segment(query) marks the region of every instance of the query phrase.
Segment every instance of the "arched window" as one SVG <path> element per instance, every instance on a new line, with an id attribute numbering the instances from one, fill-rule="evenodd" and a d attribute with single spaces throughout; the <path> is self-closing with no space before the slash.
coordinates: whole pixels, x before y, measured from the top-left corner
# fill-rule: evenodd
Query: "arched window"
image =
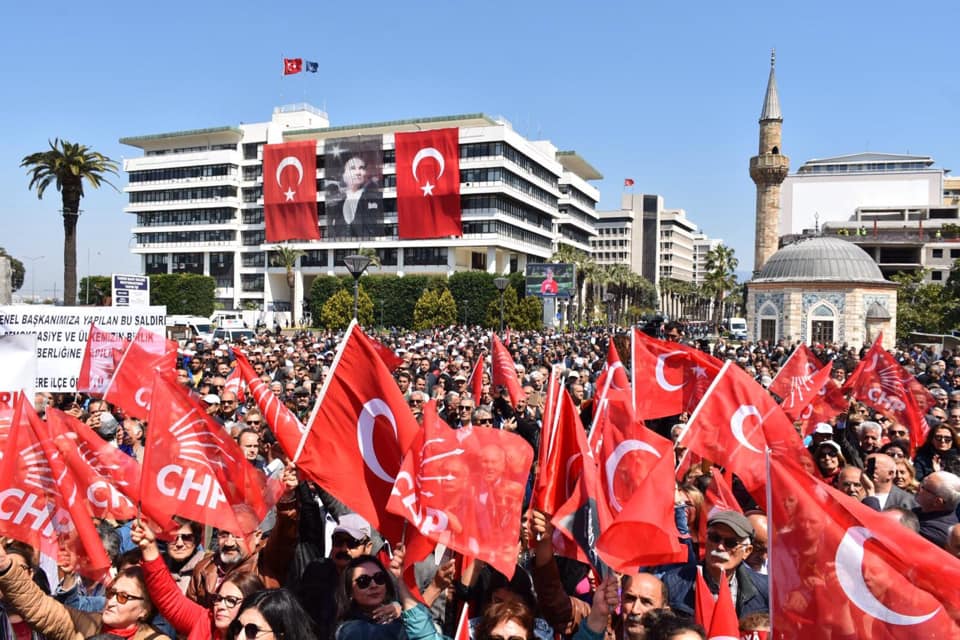
<path id="1" fill-rule="evenodd" d="M 758 314 L 759 320 L 759 332 L 758 339 L 762 341 L 768 341 L 774 344 L 780 335 L 779 326 L 779 313 L 776 307 L 773 303 L 768 301 L 763 304 L 760 309 Z"/>
<path id="2" fill-rule="evenodd" d="M 837 316 L 835 309 L 826 302 L 820 302 L 809 311 L 808 318 L 808 322 L 810 342 L 817 343 L 830 343 L 834 341 Z"/>
<path id="3" fill-rule="evenodd" d="M 772 154 L 778 155 L 780 152 L 779 153 L 779 148 L 776 146 L 774 146 L 771 151 Z"/>

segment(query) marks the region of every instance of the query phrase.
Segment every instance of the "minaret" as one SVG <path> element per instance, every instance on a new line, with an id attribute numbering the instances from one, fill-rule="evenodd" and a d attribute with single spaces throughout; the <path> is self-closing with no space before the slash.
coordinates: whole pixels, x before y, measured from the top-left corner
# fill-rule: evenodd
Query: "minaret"
<path id="1" fill-rule="evenodd" d="M 758 273 L 769 258 L 778 248 L 781 185 L 788 173 L 790 159 L 781 154 L 781 137 L 782 119 L 775 77 L 775 52 L 772 51 L 770 72 L 760 120 L 759 150 L 758 155 L 751 158 L 749 167 L 750 175 L 756 186 L 756 221 L 754 275 Z"/>

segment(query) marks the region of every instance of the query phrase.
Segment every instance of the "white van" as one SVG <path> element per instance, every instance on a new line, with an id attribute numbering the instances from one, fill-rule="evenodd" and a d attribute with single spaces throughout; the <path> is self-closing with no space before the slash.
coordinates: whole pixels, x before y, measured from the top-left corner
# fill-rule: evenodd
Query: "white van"
<path id="1" fill-rule="evenodd" d="M 213 326 L 207 318 L 198 316 L 180 315 L 172 315 L 167 317 L 166 323 L 167 331 L 167 338 L 180 341 L 191 341 L 198 338 L 208 342 L 212 339 L 213 333 Z"/>
<path id="2" fill-rule="evenodd" d="M 747 340 L 747 324 L 745 318 L 730 317 L 727 322 L 727 328 L 735 339 L 743 340 Z"/>

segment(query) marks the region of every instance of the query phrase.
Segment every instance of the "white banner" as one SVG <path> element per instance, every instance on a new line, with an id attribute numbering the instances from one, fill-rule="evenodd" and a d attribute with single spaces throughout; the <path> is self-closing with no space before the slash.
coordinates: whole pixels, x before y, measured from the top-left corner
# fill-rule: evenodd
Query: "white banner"
<path id="1" fill-rule="evenodd" d="M 64 392 L 75 391 L 90 324 L 132 340 L 141 326 L 160 335 L 165 335 L 166 311 L 165 306 L 115 308 L 101 307 L 65 307 L 38 305 L 18 305 L 14 306 L 0 306 L 0 335 L 35 335 L 36 371 L 34 389 L 38 391 Z"/>
<path id="2" fill-rule="evenodd" d="M 0 395 L 0 401 L 12 406 L 13 400 L 13 394 L 22 390 L 28 393 L 27 397 L 31 403 L 34 395 L 33 382 L 37 374 L 37 363 L 35 355 L 36 347 L 35 337 L 30 335 L 0 335 Z"/>

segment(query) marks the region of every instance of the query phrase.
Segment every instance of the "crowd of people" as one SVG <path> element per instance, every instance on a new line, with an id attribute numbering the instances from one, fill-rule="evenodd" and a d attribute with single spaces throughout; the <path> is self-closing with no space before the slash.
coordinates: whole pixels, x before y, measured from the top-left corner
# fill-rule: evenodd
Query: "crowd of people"
<path id="1" fill-rule="evenodd" d="M 286 492 L 265 522 L 249 522 L 250 534 L 239 536 L 183 520 L 174 535 L 161 540 L 142 522 L 98 522 L 98 529 L 115 567 L 110 582 L 91 583 L 77 572 L 76 556 L 64 551 L 56 559 L 56 571 L 42 571 L 36 551 L 17 541 L 6 540 L 0 555 L 0 640 L 78 640 L 85 637 L 160 640 L 167 638 L 273 640 L 426 640 L 455 634 L 460 608 L 467 604 L 474 640 L 545 640 L 562 636 L 585 640 L 706 639 L 706 631 L 693 621 L 698 567 L 714 599 L 723 580 L 728 581 L 744 638 L 763 638 L 770 629 L 766 516 L 745 491 L 735 491 L 743 511 L 706 512 L 703 497 L 711 480 L 708 462 L 693 465 L 676 486 L 675 508 L 678 531 L 690 560 L 629 575 L 596 575 L 588 566 L 556 555 L 550 514 L 525 511 L 515 573 L 511 580 L 479 561 L 465 567 L 450 551 L 416 565 L 423 603 L 399 579 L 404 547 L 382 539 L 369 523 L 317 484 L 298 477 L 249 393 L 241 403 L 237 388 L 227 383 L 235 364 L 229 344 L 195 342 L 183 346 L 178 363 L 177 381 L 194 391 L 206 409 L 237 441 L 249 463 L 284 481 Z M 924 444 L 914 451 L 905 427 L 853 400 L 845 412 L 816 425 L 806 440 L 822 479 L 960 558 L 960 451 L 960 354 L 906 346 L 893 354 L 938 400 L 926 417 L 930 428 Z M 559 374 L 585 425 L 590 425 L 609 340 L 614 340 L 625 363 L 629 363 L 629 336 L 612 328 L 512 333 L 508 343 L 525 396 L 511 401 L 484 370 L 478 394 L 471 378 L 478 359 L 491 355 L 490 334 L 480 328 L 453 327 L 424 332 L 384 332 L 376 337 L 402 360 L 393 377 L 415 417 L 433 399 L 440 417 L 452 428 L 483 427 L 514 431 L 537 449 L 549 375 Z M 274 394 L 305 424 L 332 364 L 341 334 L 266 332 L 239 346 Z M 39 393 L 35 401 L 39 413 L 49 406 L 64 410 L 133 457 L 143 459 L 145 424 L 101 400 L 80 395 Z M 796 345 L 728 343 L 721 339 L 693 343 L 718 358 L 732 360 L 767 387 Z M 864 351 L 840 345 L 812 345 L 819 360 L 832 363 L 836 384 L 852 373 Z M 647 425 L 674 440 L 688 416 L 680 415 Z M 673 323 L 659 329 L 665 340 L 684 340 L 683 326 Z"/>

